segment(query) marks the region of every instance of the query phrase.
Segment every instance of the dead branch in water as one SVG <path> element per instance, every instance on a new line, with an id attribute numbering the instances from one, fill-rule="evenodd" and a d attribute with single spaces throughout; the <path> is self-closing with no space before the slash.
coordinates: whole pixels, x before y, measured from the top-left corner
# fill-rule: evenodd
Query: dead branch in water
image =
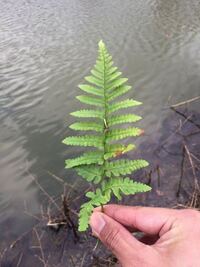
<path id="1" fill-rule="evenodd" d="M 199 186 L 198 181 L 196 174 L 195 168 L 191 155 L 189 150 L 187 146 L 188 145 L 184 145 L 185 150 L 188 156 L 188 158 L 192 168 L 192 171 L 194 179 L 195 188 L 198 190 L 199 190 Z"/>
<path id="2" fill-rule="evenodd" d="M 37 239 L 38 243 L 38 247 L 40 250 L 41 256 L 40 258 L 37 254 L 38 259 L 42 262 L 44 267 L 48 267 L 47 262 L 45 258 L 44 252 L 42 246 L 41 239 L 42 239 L 39 235 L 36 228 L 34 226 L 33 230 Z"/>
<path id="3" fill-rule="evenodd" d="M 182 154 L 181 167 L 181 171 L 179 181 L 178 187 L 176 195 L 177 195 L 178 198 L 180 194 L 180 191 L 182 183 L 184 172 L 184 168 L 185 154 L 185 147 L 183 146 L 182 150 Z"/>
<path id="4" fill-rule="evenodd" d="M 174 108 L 175 107 L 170 107 L 173 111 L 186 119 L 191 123 L 197 127 L 199 129 L 200 129 L 200 125 L 198 124 L 193 120 L 180 111 Z"/>
<path id="5" fill-rule="evenodd" d="M 181 106 L 195 101 L 200 99 L 200 96 L 195 97 L 188 100 L 180 102 L 176 104 L 170 105 L 170 108 L 173 108 Z"/>

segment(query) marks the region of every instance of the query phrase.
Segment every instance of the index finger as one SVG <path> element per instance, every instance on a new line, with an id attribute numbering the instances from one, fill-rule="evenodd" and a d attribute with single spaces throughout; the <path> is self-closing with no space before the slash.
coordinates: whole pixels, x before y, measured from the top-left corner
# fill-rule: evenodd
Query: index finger
<path id="1" fill-rule="evenodd" d="M 165 230 L 167 231 L 171 226 L 175 218 L 178 216 L 179 210 L 168 209 L 166 208 L 144 207 L 136 207 L 116 205 L 105 205 L 104 208 L 104 213 L 120 223 L 127 227 L 130 227 L 134 229 L 138 229 L 138 230 L 150 235 L 160 235 L 162 230 L 164 226 L 166 226 Z"/>

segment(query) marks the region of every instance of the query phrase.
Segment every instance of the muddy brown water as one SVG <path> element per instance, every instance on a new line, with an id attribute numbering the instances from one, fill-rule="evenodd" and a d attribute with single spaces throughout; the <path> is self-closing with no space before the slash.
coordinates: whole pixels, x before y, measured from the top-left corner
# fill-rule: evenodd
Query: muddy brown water
<path id="1" fill-rule="evenodd" d="M 200 36 L 199 0 L 186 0 L 164 1 L 160 0 L 136 1 L 126 0 L 106 1 L 52 0 L 46 1 L 2 0 L 0 10 L 0 154 L 0 237 L 1 251 L 24 233 L 31 230 L 38 220 L 32 217 L 41 213 L 41 203 L 45 205 L 46 198 L 33 180 L 33 175 L 51 196 L 59 196 L 63 190 L 63 186 L 49 174 L 52 173 L 63 178 L 70 184 L 77 182 L 77 189 L 84 189 L 86 185 L 71 171 L 64 170 L 64 159 L 76 155 L 77 149 L 68 148 L 61 144 L 61 140 L 71 132 L 67 127 L 74 120 L 67 114 L 79 108 L 79 103 L 74 99 L 79 92 L 76 86 L 89 71 L 95 60 L 98 40 L 103 39 L 113 57 L 116 64 L 133 87 L 133 91 L 127 95 L 145 103 L 141 108 L 129 110 L 145 117 L 137 126 L 144 127 L 146 134 L 135 141 L 139 149 L 137 153 L 151 161 L 152 177 L 146 174 L 153 184 L 153 191 L 147 195 L 140 195 L 134 198 L 134 203 L 146 203 L 150 205 L 173 206 L 176 201 L 175 194 L 180 175 L 180 166 L 182 161 L 180 136 L 172 136 L 164 149 L 158 149 L 172 132 L 171 128 L 175 127 L 179 121 L 178 115 L 167 108 L 167 102 L 174 103 L 195 97 L 200 94 L 200 58 L 199 54 Z M 79 260 L 78 253 L 87 251 L 86 245 L 78 246 L 71 243 L 68 245 L 68 252 Z M 179 197 L 181 201 L 186 200 L 188 190 L 192 185 L 193 178 L 187 178 L 189 174 L 184 174 L 183 180 L 187 182 Z M 192 135 L 190 140 L 195 153 L 199 153 L 199 135 Z M 188 109 L 196 115 L 200 108 L 199 100 L 189 105 Z M 25 253 L 27 261 L 33 258 L 35 251 L 31 249 Z M 165 178 L 160 181 L 162 189 L 156 187 L 158 172 Z M 17 266 L 9 260 L 6 254 L 3 266 Z M 12 260 L 20 261 L 19 246 L 15 259 L 10 255 Z M 81 195 L 79 191 L 73 193 L 73 199 Z M 77 210 L 80 203 L 72 203 L 73 208 Z M 169 155 L 165 154 L 170 147 L 174 151 Z M 25 266 L 24 255 L 19 266 Z M 126 203 L 132 204 L 132 198 L 127 198 Z M 195 125 L 187 124 L 188 131 Z M 85 261 L 90 262 L 87 255 Z M 131 157 L 138 156 L 130 154 Z"/>

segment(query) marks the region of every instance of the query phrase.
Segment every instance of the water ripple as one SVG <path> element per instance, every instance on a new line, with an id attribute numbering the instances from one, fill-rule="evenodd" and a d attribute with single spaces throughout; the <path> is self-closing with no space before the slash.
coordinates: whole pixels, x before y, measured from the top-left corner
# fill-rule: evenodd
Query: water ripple
<path id="1" fill-rule="evenodd" d="M 0 213 L 7 213 L 8 218 L 13 212 L 12 204 L 19 199 L 31 199 L 36 202 L 35 186 L 30 182 L 30 178 L 26 171 L 32 172 L 49 186 L 50 191 L 55 189 L 42 171 L 44 168 L 63 173 L 64 157 L 68 155 L 73 156 L 76 150 L 66 148 L 61 145 L 61 141 L 68 132 L 67 127 L 72 122 L 72 118 L 67 115 L 73 110 L 80 109 L 80 104 L 74 97 L 80 92 L 77 87 L 94 63 L 96 56 L 97 42 L 101 39 L 105 40 L 109 50 L 112 54 L 116 64 L 129 79 L 129 83 L 135 88 L 128 95 L 144 102 L 144 107 L 134 110 L 145 117 L 142 125 L 150 131 L 158 129 L 164 117 L 162 109 L 170 95 L 177 101 L 199 95 L 200 74 L 200 56 L 199 52 L 200 40 L 200 0 L 134 0 L 98 0 L 94 1 L 86 0 L 51 0 L 47 1 L 37 0 L 2 0 L 0 16 L 0 134 L 0 168 L 1 172 L 0 187 Z"/>

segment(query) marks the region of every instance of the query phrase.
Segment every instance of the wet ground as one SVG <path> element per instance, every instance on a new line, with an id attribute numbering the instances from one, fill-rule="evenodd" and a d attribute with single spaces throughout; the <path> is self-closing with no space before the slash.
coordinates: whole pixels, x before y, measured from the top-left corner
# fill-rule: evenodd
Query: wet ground
<path id="1" fill-rule="evenodd" d="M 150 162 L 149 168 L 144 171 L 138 172 L 134 179 L 148 183 L 152 186 L 152 191 L 148 193 L 125 197 L 121 203 L 131 205 L 141 205 L 180 208 L 191 207 L 200 208 L 200 192 L 198 186 L 198 182 L 200 182 L 200 113 L 192 110 L 191 106 L 182 105 L 171 109 L 169 117 L 165 119 L 162 125 L 161 131 L 156 134 L 149 136 L 144 143 L 142 143 L 137 151 L 135 155 L 128 155 L 135 157 L 141 156 Z M 50 196 L 33 177 L 34 181 L 44 196 L 44 200 L 41 204 L 41 213 L 37 215 L 31 214 L 26 207 L 24 211 L 28 216 L 33 217 L 35 221 L 33 227 L 15 240 L 10 240 L 9 244 L 5 242 L 1 244 L 1 267 L 32 267 L 36 266 L 40 267 L 87 267 L 116 266 L 116 259 L 91 235 L 90 231 L 84 234 L 76 233 L 77 217 L 78 208 L 84 199 L 83 191 L 79 192 L 76 187 L 73 188 L 68 185 L 63 186 L 66 199 L 61 198 L 61 196 Z M 7 221 L 2 231 L 8 231 L 12 224 Z M 60 177 L 53 177 L 58 183 L 62 184 L 63 182 Z M 46 226 L 49 221 L 54 227 Z M 72 225 L 68 222 L 72 219 Z M 83 188 L 88 189 L 85 184 Z"/>

